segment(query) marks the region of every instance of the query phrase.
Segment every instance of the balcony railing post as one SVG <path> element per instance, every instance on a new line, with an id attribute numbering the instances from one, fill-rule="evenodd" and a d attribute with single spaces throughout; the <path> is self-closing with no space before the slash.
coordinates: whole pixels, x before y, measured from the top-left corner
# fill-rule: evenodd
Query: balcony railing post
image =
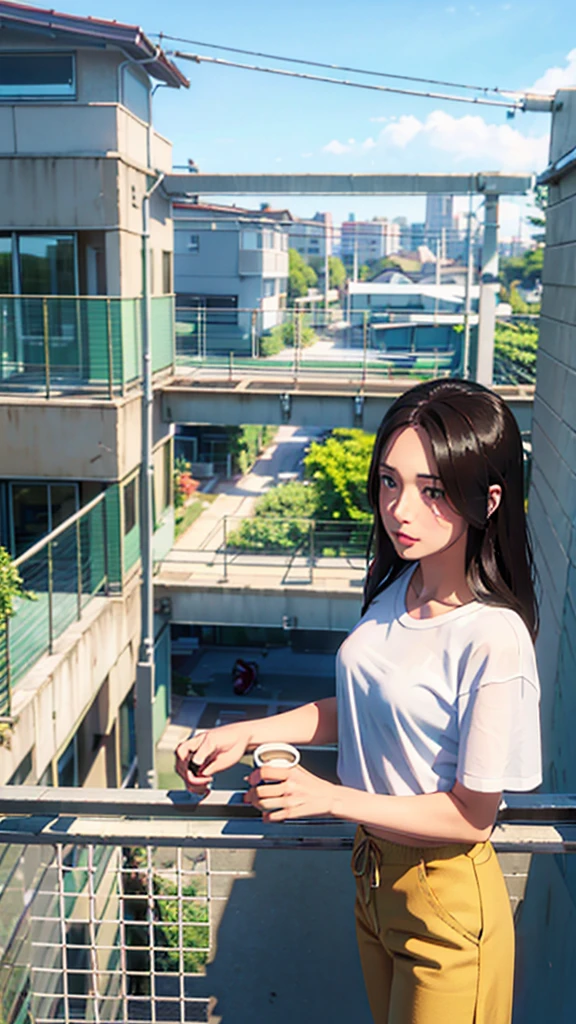
<path id="1" fill-rule="evenodd" d="M 229 354 L 229 382 L 232 382 L 233 379 L 234 355 L 232 351 L 230 351 Z"/>
<path id="2" fill-rule="evenodd" d="M 224 574 L 223 578 L 226 583 L 228 580 L 228 571 L 227 548 L 227 517 L 226 514 L 223 518 L 223 570 Z"/>
<path id="3" fill-rule="evenodd" d="M 257 314 L 256 310 L 252 310 L 251 315 L 251 336 L 252 358 L 256 358 L 258 356 L 257 347 L 257 332 L 256 328 L 257 320 Z"/>
<path id="4" fill-rule="evenodd" d="M 42 301 L 43 325 L 43 342 L 45 365 L 46 398 L 49 399 L 51 395 L 50 364 L 49 335 L 49 313 L 48 309 L 47 298 L 43 296 Z"/>
<path id="5" fill-rule="evenodd" d="M 109 563 L 108 538 L 107 507 L 106 499 L 104 499 L 100 506 L 102 510 L 102 527 L 103 541 L 104 563 L 104 577 L 105 595 L 108 596 L 110 592 Z"/>
<path id="6" fill-rule="evenodd" d="M 77 568 L 77 617 L 80 621 L 82 613 L 82 563 L 81 540 L 81 523 L 79 518 L 76 522 L 76 546 Z"/>
<path id="7" fill-rule="evenodd" d="M 367 351 L 368 329 L 368 312 L 366 309 L 363 314 L 363 352 L 362 375 L 362 385 L 366 384 L 367 368 Z"/>
<path id="8" fill-rule="evenodd" d="M 112 330 L 111 305 L 110 298 L 106 297 L 106 333 L 107 345 L 108 367 L 108 395 L 109 399 L 113 399 L 114 387 L 114 374 L 113 353 Z"/>
<path id="9" fill-rule="evenodd" d="M 47 546 L 48 583 L 48 639 L 49 643 L 48 650 L 49 655 L 53 653 L 53 567 L 52 542 L 50 541 Z"/>
<path id="10" fill-rule="evenodd" d="M 310 535 L 309 539 L 310 555 L 310 582 L 312 583 L 314 579 L 315 553 L 315 521 L 311 519 L 310 524 Z"/>

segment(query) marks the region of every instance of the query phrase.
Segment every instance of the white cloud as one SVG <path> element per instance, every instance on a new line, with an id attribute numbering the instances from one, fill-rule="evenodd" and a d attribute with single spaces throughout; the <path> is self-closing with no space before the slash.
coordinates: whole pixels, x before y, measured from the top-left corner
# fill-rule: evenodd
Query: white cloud
<path id="1" fill-rule="evenodd" d="M 576 49 L 573 49 L 567 54 L 565 67 L 554 67 L 548 68 L 540 78 L 527 91 L 548 94 L 552 94 L 559 89 L 576 85 Z"/>
<path id="2" fill-rule="evenodd" d="M 329 153 L 336 155 L 339 155 L 350 152 L 352 147 L 337 140 L 333 139 L 327 144 L 323 147 L 323 151 Z"/>
<path id="3" fill-rule="evenodd" d="M 396 123 L 385 126 L 380 134 L 380 141 L 386 145 L 404 149 L 414 142 L 423 143 L 431 149 L 450 153 L 457 163 L 472 160 L 486 168 L 519 172 L 536 170 L 546 164 L 548 148 L 548 134 L 535 137 L 526 136 L 508 124 L 490 124 L 478 115 L 453 116 L 441 110 L 435 110 L 423 122 L 411 115 L 402 116 Z"/>
<path id="4" fill-rule="evenodd" d="M 451 154 L 450 164 L 464 164 L 478 169 L 497 170 L 513 172 L 534 172 L 546 166 L 549 141 L 548 133 L 537 136 L 526 135 L 508 123 L 491 124 L 478 115 L 454 116 L 438 109 L 431 112 L 424 121 L 412 115 L 404 115 L 385 124 L 375 139 L 371 135 L 360 144 L 351 139 L 345 143 L 334 139 L 322 148 L 326 152 L 338 156 L 346 154 L 356 156 L 371 150 L 404 150 L 408 156 L 416 154 L 419 163 L 425 165 L 427 154 Z"/>

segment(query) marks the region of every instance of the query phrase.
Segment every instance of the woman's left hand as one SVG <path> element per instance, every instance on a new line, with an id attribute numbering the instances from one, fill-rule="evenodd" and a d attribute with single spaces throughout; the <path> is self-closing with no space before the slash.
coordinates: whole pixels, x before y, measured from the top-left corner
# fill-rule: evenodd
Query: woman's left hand
<path id="1" fill-rule="evenodd" d="M 289 769 L 266 767 L 256 769 L 246 778 L 251 787 L 244 796 L 244 801 L 263 811 L 263 822 L 273 822 L 302 817 L 331 815 L 336 786 L 314 775 L 299 765 Z M 261 785 L 262 782 L 275 783 L 275 785 Z"/>

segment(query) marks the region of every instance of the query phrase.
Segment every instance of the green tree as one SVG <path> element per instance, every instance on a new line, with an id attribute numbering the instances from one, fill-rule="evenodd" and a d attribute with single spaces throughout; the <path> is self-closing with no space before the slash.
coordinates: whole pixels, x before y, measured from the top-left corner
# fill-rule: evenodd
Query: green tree
<path id="1" fill-rule="evenodd" d="M 346 269 L 342 261 L 339 257 L 329 256 L 329 273 L 330 287 L 340 289 L 344 286 L 347 279 Z"/>
<path id="2" fill-rule="evenodd" d="M 514 283 L 526 288 L 533 288 L 538 280 L 542 278 L 544 254 L 544 248 L 540 247 L 534 250 L 528 250 L 521 256 L 501 260 L 500 267 L 500 279 L 507 289 Z"/>
<path id="3" fill-rule="evenodd" d="M 306 296 L 309 289 L 316 286 L 318 279 L 317 275 L 313 269 L 308 265 L 300 254 L 296 250 L 291 248 L 289 254 L 288 302 L 293 302 L 295 298 Z"/>
<path id="4" fill-rule="evenodd" d="M 543 185 L 536 185 L 533 194 L 533 204 L 539 212 L 528 217 L 528 220 L 537 231 L 533 232 L 533 236 L 536 241 L 543 243 L 545 239 L 546 211 L 548 200 L 548 187 Z"/>
<path id="5" fill-rule="evenodd" d="M 318 518 L 352 520 L 369 520 L 371 515 L 366 492 L 366 485 L 375 436 L 358 429 L 335 429 L 324 443 L 311 443 L 309 454 L 304 459 L 306 476 L 314 482 L 318 496 Z"/>

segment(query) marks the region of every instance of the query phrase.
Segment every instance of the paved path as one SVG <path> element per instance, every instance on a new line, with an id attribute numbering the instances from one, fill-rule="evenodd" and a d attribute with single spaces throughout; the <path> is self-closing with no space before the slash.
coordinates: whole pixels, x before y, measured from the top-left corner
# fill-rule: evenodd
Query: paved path
<path id="1" fill-rule="evenodd" d="M 256 500 L 262 493 L 281 482 L 284 474 L 301 474 L 305 449 L 315 434 L 309 430 L 292 426 L 280 426 L 274 442 L 264 451 L 248 474 L 234 481 L 223 481 L 215 487 L 216 499 L 189 528 L 176 541 L 173 548 L 173 561 L 177 552 L 195 550 L 217 551 L 223 541 L 223 517 L 238 517 L 238 521 L 252 514 Z"/>

